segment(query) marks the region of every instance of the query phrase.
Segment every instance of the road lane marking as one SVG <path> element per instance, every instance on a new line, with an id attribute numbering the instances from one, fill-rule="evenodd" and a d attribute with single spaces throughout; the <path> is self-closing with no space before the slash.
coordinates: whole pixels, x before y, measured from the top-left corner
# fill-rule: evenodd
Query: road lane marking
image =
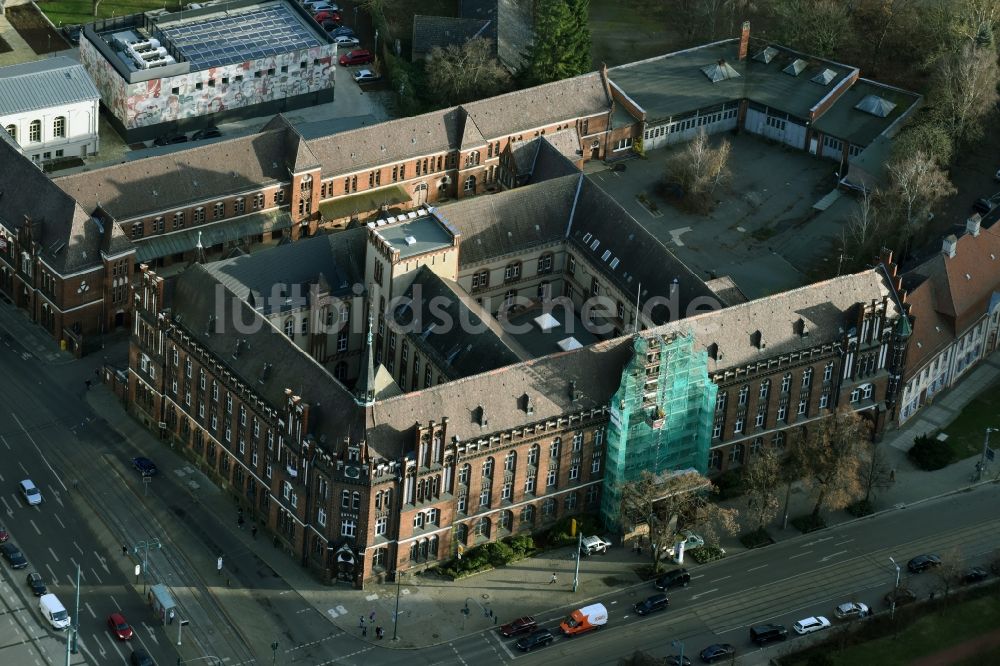
<path id="1" fill-rule="evenodd" d="M 828 540 L 832 540 L 836 537 L 831 536 L 827 536 L 829 537 L 824 537 L 808 543 L 801 545 L 802 548 L 810 547 Z"/>
<path id="2" fill-rule="evenodd" d="M 55 573 L 49 564 L 46 563 L 46 567 L 49 572 L 50 576 L 50 581 L 51 579 L 54 583 L 57 581 L 57 577 Z"/>
<path id="3" fill-rule="evenodd" d="M 96 550 L 93 551 L 96 558 L 101 564 L 102 568 L 106 571 L 106 573 L 110 574 L 110 570 L 107 564 L 106 558 L 102 557 Z"/>
<path id="4" fill-rule="evenodd" d="M 96 570 L 92 568 L 93 569 L 91 569 L 94 575 L 94 578 L 99 582 L 97 583 L 103 584 L 103 582 L 100 578 Z"/>
<path id="5" fill-rule="evenodd" d="M 692 600 L 695 600 L 702 596 L 715 592 L 719 591 L 718 590 L 717 588 L 713 588 L 713 589 L 702 592 L 698 594 L 691 596 Z"/>
<path id="6" fill-rule="evenodd" d="M 42 534 L 40 530 L 36 524 L 35 523 L 33 519 L 29 519 L 29 522 L 35 530 L 38 535 L 41 536 Z"/>
<path id="7" fill-rule="evenodd" d="M 12 450 L 12 448 L 8 442 L 7 441 L 5 437 L 1 436 L 0 437 L 0 441 L 2 441 L 5 446 L 10 450 Z"/>
<path id="8" fill-rule="evenodd" d="M 32 443 L 41 458 L 52 474 L 62 487 L 64 491 L 68 490 L 60 475 L 56 473 L 56 472 L 52 466 L 45 457 L 37 443 L 15 413 L 11 412 L 11 416 Z"/>
<path id="9" fill-rule="evenodd" d="M 50 547 L 48 549 L 55 560 L 56 562 L 60 561 L 54 550 Z"/>
<path id="10" fill-rule="evenodd" d="M 58 513 L 54 514 L 53 515 L 59 524 L 62 529 L 65 530 L 66 528 L 65 524 L 62 521 Z"/>
<path id="11" fill-rule="evenodd" d="M 825 562 L 835 557 L 850 552 L 846 550 L 842 550 L 844 551 L 839 551 L 826 556 L 820 559 L 820 562 Z"/>
<path id="12" fill-rule="evenodd" d="M 7 497 L 3 497 L 2 500 L 4 505 L 6 509 L 6 514 L 7 512 L 8 516 L 12 516 L 14 512 L 10 505 L 7 501 Z"/>
<path id="13" fill-rule="evenodd" d="M 93 610 L 90 605 L 89 602 L 84 602 L 84 605 L 86 608 L 90 613 L 95 620 L 97 616 L 97 615 Z"/>
<path id="14" fill-rule="evenodd" d="M 747 571 L 750 572 L 765 568 L 769 565 L 765 564 L 760 566 L 748 569 Z"/>
<path id="15" fill-rule="evenodd" d="M 855 540 L 852 537 L 851 539 L 847 539 L 836 543 L 833 545 L 837 546 L 840 546 L 853 541 Z"/>
<path id="16" fill-rule="evenodd" d="M 74 541 L 73 544 L 77 549 L 81 555 L 84 555 L 84 551 L 80 547 L 76 541 Z"/>
<path id="17" fill-rule="evenodd" d="M 725 580 L 732 577 L 731 575 L 726 575 L 728 576 L 721 577 L 708 582 L 711 583 L 716 583 L 720 581 Z"/>
<path id="18" fill-rule="evenodd" d="M 811 549 L 810 551 L 806 551 L 795 555 L 790 556 L 789 559 L 794 559 L 803 556 L 807 555 L 813 552 Z"/>

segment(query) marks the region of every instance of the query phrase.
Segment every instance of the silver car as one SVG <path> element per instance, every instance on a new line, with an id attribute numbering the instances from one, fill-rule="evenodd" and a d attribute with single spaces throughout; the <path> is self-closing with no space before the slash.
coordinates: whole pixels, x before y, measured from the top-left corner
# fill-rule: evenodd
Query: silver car
<path id="1" fill-rule="evenodd" d="M 846 602 L 836 607 L 834 614 L 837 619 L 846 620 L 868 616 L 870 613 L 870 609 L 866 604 L 857 602 Z"/>

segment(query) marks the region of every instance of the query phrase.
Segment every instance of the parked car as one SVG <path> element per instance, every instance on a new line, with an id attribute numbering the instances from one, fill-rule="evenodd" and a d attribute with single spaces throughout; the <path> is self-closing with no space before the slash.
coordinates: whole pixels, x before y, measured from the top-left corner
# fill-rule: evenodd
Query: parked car
<path id="1" fill-rule="evenodd" d="M 750 638 L 753 643 L 759 646 L 763 646 L 772 642 L 787 640 L 788 634 L 787 629 L 784 625 L 776 624 L 763 624 L 750 627 Z"/>
<path id="2" fill-rule="evenodd" d="M 610 542 L 607 541 L 598 536 L 588 536 L 581 539 L 581 552 L 585 557 L 596 553 L 604 554 L 611 545 Z"/>
<path id="3" fill-rule="evenodd" d="M 130 662 L 131 666 L 155 666 L 155 663 L 148 653 L 143 648 L 134 648 L 130 656 Z"/>
<path id="4" fill-rule="evenodd" d="M 726 643 L 714 644 L 708 646 L 701 651 L 699 655 L 703 663 L 713 663 L 725 659 L 732 658 L 735 654 L 735 646 Z"/>
<path id="5" fill-rule="evenodd" d="M 667 655 L 664 662 L 665 666 L 692 666 L 692 660 L 686 656 L 681 657 L 680 655 Z"/>
<path id="6" fill-rule="evenodd" d="M 1 527 L 0 528 L 0 543 L 7 541 L 9 538 L 9 534 L 5 528 Z"/>
<path id="7" fill-rule="evenodd" d="M 175 134 L 173 135 L 166 135 L 158 137 L 153 142 L 154 146 L 165 146 L 188 142 L 188 137 L 183 134 Z"/>
<path id="8" fill-rule="evenodd" d="M 133 630 L 122 614 L 117 612 L 110 614 L 107 618 L 107 626 L 110 632 L 119 640 L 130 640 L 133 636 Z"/>
<path id="9" fill-rule="evenodd" d="M 344 36 L 351 37 L 355 37 L 354 31 L 349 27 L 345 26 L 341 26 L 332 31 L 328 31 L 329 36 L 334 38 Z"/>
<path id="10" fill-rule="evenodd" d="M 355 72 L 353 75 L 354 80 L 359 84 L 370 83 L 380 80 L 381 76 L 368 69 L 363 69 Z"/>
<path id="11" fill-rule="evenodd" d="M 972 206 L 973 210 L 983 216 L 987 215 L 993 208 L 992 202 L 986 198 L 979 198 Z"/>
<path id="12" fill-rule="evenodd" d="M 332 21 L 339 24 L 342 23 L 342 18 L 340 14 L 334 11 L 329 11 L 325 10 L 317 12 L 313 15 L 313 19 L 318 23 L 322 24 L 326 21 Z"/>
<path id="13" fill-rule="evenodd" d="M 222 133 L 216 126 L 210 126 L 197 131 L 192 135 L 191 140 L 195 141 L 204 139 L 221 137 Z"/>
<path id="14" fill-rule="evenodd" d="M 363 49 L 355 49 L 339 57 L 339 64 L 342 66 L 350 66 L 367 64 L 373 62 L 374 58 L 370 51 Z"/>
<path id="15" fill-rule="evenodd" d="M 870 614 L 870 609 L 866 604 L 855 602 L 845 602 L 835 608 L 834 614 L 837 619 L 847 620 L 864 617 Z"/>
<path id="16" fill-rule="evenodd" d="M 26 559 L 22 553 L 14 544 L 8 542 L 0 545 L 0 552 L 11 568 L 18 569 L 25 568 L 28 564 Z"/>
<path id="17" fill-rule="evenodd" d="M 704 539 L 700 536 L 688 531 L 682 533 L 681 539 L 676 542 L 674 546 L 667 549 L 668 555 L 675 557 L 680 543 L 683 543 L 685 552 L 699 548 L 704 546 Z"/>
<path id="18" fill-rule="evenodd" d="M 540 629 L 527 636 L 520 639 L 514 644 L 520 651 L 529 652 L 538 647 L 542 647 L 550 644 L 555 638 L 551 631 L 547 629 Z"/>
<path id="19" fill-rule="evenodd" d="M 687 570 L 683 568 L 678 568 L 666 573 L 656 580 L 655 587 L 661 590 L 666 590 L 675 587 L 687 587 L 690 582 L 691 577 Z"/>
<path id="20" fill-rule="evenodd" d="M 902 587 L 890 591 L 885 595 L 884 599 L 886 606 L 892 606 L 895 601 L 895 606 L 902 606 L 913 602 L 916 600 L 916 596 L 914 592 L 908 588 Z"/>
<path id="21" fill-rule="evenodd" d="M 32 480 L 26 479 L 19 482 L 19 489 L 25 501 L 30 505 L 38 505 L 42 503 L 43 499 L 39 490 Z"/>
<path id="22" fill-rule="evenodd" d="M 322 0 L 315 2 L 310 2 L 306 3 L 309 10 L 314 13 L 325 11 L 330 12 L 339 12 L 340 10 L 339 6 Z"/>
<path id="23" fill-rule="evenodd" d="M 352 35 L 340 34 L 333 39 L 334 44 L 339 48 L 352 48 L 360 45 L 360 40 L 356 37 Z"/>
<path id="24" fill-rule="evenodd" d="M 517 619 L 500 627 L 500 633 L 506 637 L 511 637 L 523 633 L 537 629 L 537 622 L 532 616 L 524 616 Z"/>
<path id="25" fill-rule="evenodd" d="M 158 470 L 155 464 L 149 459 L 145 457 L 134 457 L 131 462 L 136 470 L 143 476 L 152 476 L 156 474 Z"/>
<path id="26" fill-rule="evenodd" d="M 986 579 L 989 575 L 986 569 L 982 567 L 972 567 L 964 572 L 961 579 L 963 583 L 969 584 L 979 582 Z"/>
<path id="27" fill-rule="evenodd" d="M 825 616 L 815 616 L 803 619 L 793 624 L 793 630 L 800 635 L 803 635 L 816 632 L 831 627 L 830 621 Z"/>
<path id="28" fill-rule="evenodd" d="M 920 573 L 930 568 L 936 567 L 941 564 L 941 558 L 935 554 L 924 554 L 913 558 L 907 563 L 907 567 L 908 571 L 915 574 Z"/>
<path id="29" fill-rule="evenodd" d="M 80 38 L 82 31 L 82 26 L 77 24 L 69 24 L 61 27 L 61 32 L 68 42 L 74 46 L 79 44 Z"/>
<path id="30" fill-rule="evenodd" d="M 669 599 L 665 593 L 658 593 L 650 596 L 646 599 L 633 605 L 634 610 L 639 616 L 644 616 L 657 611 L 662 610 L 667 608 L 669 604 Z"/>
<path id="31" fill-rule="evenodd" d="M 332 34 L 340 29 L 344 26 L 334 21 L 330 20 L 326 20 L 321 23 L 321 25 L 326 32 Z"/>
<path id="32" fill-rule="evenodd" d="M 32 572 L 27 575 L 27 584 L 32 591 L 34 596 L 38 597 L 47 594 L 47 588 L 40 574 L 36 572 Z"/>

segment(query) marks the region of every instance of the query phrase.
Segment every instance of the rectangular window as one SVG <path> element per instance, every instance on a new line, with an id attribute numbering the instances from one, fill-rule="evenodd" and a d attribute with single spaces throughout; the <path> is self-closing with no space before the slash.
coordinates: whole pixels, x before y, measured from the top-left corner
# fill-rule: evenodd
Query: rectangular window
<path id="1" fill-rule="evenodd" d="M 382 536 L 387 533 L 388 517 L 383 516 L 376 519 L 375 524 L 375 536 Z"/>
<path id="2" fill-rule="evenodd" d="M 356 531 L 356 524 L 355 520 L 351 519 L 343 519 L 341 525 L 341 536 L 351 538 L 355 537 Z"/>
<path id="3" fill-rule="evenodd" d="M 558 470 L 554 468 L 549 468 L 547 475 L 546 485 L 550 488 L 555 487 L 557 482 Z"/>

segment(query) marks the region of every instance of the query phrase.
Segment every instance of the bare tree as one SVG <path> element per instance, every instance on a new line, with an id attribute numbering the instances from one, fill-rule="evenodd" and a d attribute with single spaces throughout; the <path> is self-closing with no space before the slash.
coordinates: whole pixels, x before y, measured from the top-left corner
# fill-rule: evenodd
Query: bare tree
<path id="1" fill-rule="evenodd" d="M 508 72 L 493 55 L 492 41 L 476 37 L 459 46 L 434 47 L 427 56 L 426 63 L 427 80 L 430 87 L 440 94 L 448 104 L 458 104 L 498 94 L 510 87 L 512 80 Z"/>
<path id="2" fill-rule="evenodd" d="M 845 36 L 851 34 L 849 16 L 842 3 L 837 0 L 774 0 L 773 7 L 777 19 L 776 23 L 779 38 L 782 42 L 816 56 L 829 56 L 834 54 Z"/>
<path id="3" fill-rule="evenodd" d="M 704 539 L 706 546 L 718 546 L 722 534 L 734 535 L 738 534 L 740 529 L 739 518 L 739 510 L 735 508 L 722 506 L 711 501 L 706 494 L 697 494 L 682 524 L 697 532 Z M 718 493 L 718 488 L 713 486 L 710 493 Z"/>
<path id="4" fill-rule="evenodd" d="M 1000 80 L 996 51 L 991 47 L 979 47 L 968 41 L 956 52 L 942 58 L 931 84 L 930 102 L 935 115 L 947 130 L 956 144 L 968 142 L 982 136 L 987 116 L 993 112 L 998 100 L 997 85 Z"/>
<path id="5" fill-rule="evenodd" d="M 890 487 L 892 483 L 892 471 L 883 449 L 874 443 L 868 443 L 863 454 L 863 465 L 861 469 L 861 482 L 865 492 L 864 501 L 868 503 L 873 502 L 877 493 Z"/>
<path id="6" fill-rule="evenodd" d="M 870 423 L 858 414 L 845 407 L 823 418 L 809 428 L 805 436 L 794 438 L 790 445 L 797 447 L 796 456 L 801 466 L 802 480 L 812 489 L 815 498 L 812 514 L 816 518 L 821 511 L 843 509 L 862 495 L 863 491 L 860 481 L 861 451 L 864 441 L 869 438 Z"/>
<path id="7" fill-rule="evenodd" d="M 953 547 L 942 553 L 941 558 L 941 564 L 934 569 L 934 573 L 940 582 L 946 599 L 950 593 L 953 587 L 959 583 L 965 568 L 965 561 L 961 551 L 958 547 Z"/>
<path id="8" fill-rule="evenodd" d="M 844 244 L 846 249 L 856 256 L 867 256 L 872 253 L 867 251 L 872 244 L 881 242 L 879 230 L 881 219 L 876 202 L 877 196 L 876 192 L 865 190 L 862 194 L 857 207 L 848 220 L 845 230 Z"/>
<path id="9" fill-rule="evenodd" d="M 882 198 L 890 207 L 895 206 L 901 217 L 902 226 L 900 230 L 906 238 L 912 236 L 921 230 L 929 219 L 931 208 L 940 200 L 956 192 L 942 168 L 921 149 L 909 156 L 901 157 L 888 164 L 889 185 Z"/>
<path id="10" fill-rule="evenodd" d="M 901 26 L 901 19 L 913 11 L 913 6 L 917 0 L 861 0 L 855 4 L 852 16 L 856 35 L 860 44 L 866 45 L 870 53 L 870 69 L 877 70 L 882 50 L 890 35 Z"/>
<path id="11" fill-rule="evenodd" d="M 743 469 L 743 485 L 744 493 L 747 503 L 747 509 L 754 529 L 763 530 L 766 524 L 776 516 L 780 505 L 777 493 L 780 481 L 780 463 L 778 455 L 774 448 L 769 447 L 763 449 L 751 459 Z"/>
<path id="12" fill-rule="evenodd" d="M 728 176 L 728 161 L 731 149 L 729 142 L 724 139 L 715 147 L 711 145 L 707 134 L 702 129 L 684 149 L 668 158 L 666 167 L 665 182 L 669 184 L 678 184 L 683 188 L 685 195 L 696 201 L 708 199 L 714 191 Z"/>

